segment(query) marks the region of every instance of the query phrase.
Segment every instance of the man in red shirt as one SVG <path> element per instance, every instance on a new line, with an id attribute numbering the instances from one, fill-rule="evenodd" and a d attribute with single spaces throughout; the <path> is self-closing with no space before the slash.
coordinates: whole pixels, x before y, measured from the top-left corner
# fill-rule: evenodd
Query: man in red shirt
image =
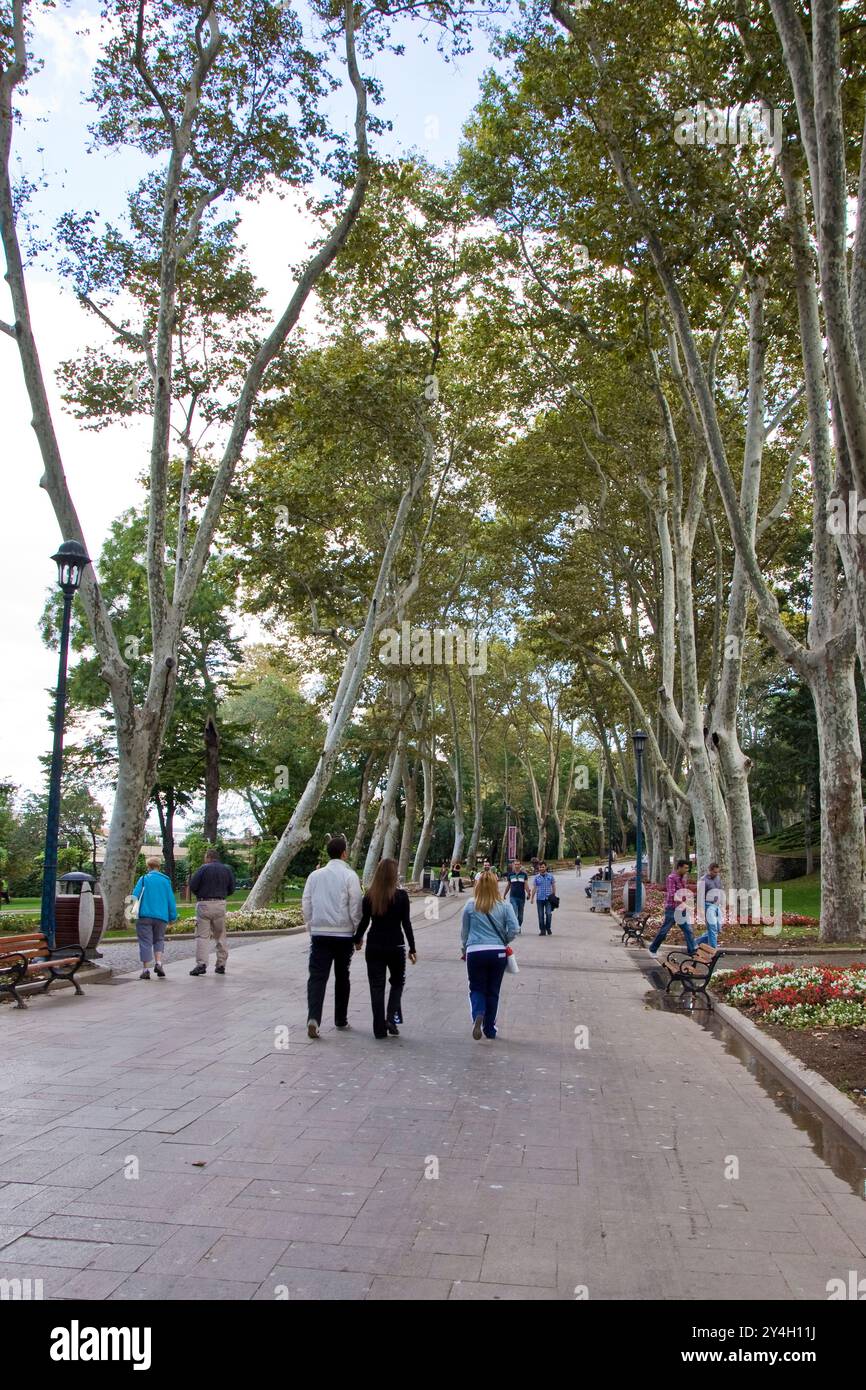
<path id="1" fill-rule="evenodd" d="M 695 943 L 688 920 L 688 906 L 692 896 L 688 880 L 690 865 L 688 860 L 677 860 L 676 871 L 667 876 L 666 885 L 665 912 L 663 923 L 649 948 L 650 955 L 656 957 L 659 949 L 673 925 L 679 925 L 685 937 L 687 950 L 690 955 L 695 955 Z"/>

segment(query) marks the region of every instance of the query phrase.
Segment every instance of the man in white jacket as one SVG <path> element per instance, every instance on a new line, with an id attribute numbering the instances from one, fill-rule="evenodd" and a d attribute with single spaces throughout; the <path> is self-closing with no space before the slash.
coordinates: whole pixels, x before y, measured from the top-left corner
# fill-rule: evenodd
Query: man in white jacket
<path id="1" fill-rule="evenodd" d="M 327 844 L 328 863 L 307 877 L 302 900 L 303 917 L 311 938 L 308 985 L 308 1037 L 319 1037 L 326 987 L 333 963 L 335 979 L 335 1023 L 338 1030 L 348 1027 L 347 1013 L 350 994 L 350 965 L 354 950 L 354 934 L 362 915 L 362 892 L 359 877 L 346 861 L 348 850 L 346 837 L 336 835 Z"/>

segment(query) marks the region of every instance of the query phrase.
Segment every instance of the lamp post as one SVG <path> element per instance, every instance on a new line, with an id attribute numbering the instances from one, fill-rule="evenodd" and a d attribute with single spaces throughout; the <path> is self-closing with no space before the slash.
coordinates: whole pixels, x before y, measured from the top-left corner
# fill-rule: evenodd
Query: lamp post
<path id="1" fill-rule="evenodd" d="M 636 884 L 634 914 L 641 912 L 642 902 L 642 758 L 648 734 L 641 730 L 636 730 L 632 737 L 636 762 L 637 804 L 636 855 Z"/>
<path id="2" fill-rule="evenodd" d="M 53 748 L 50 775 L 43 874 L 41 910 L 41 929 L 51 949 L 55 944 L 55 900 L 58 852 L 58 843 L 67 667 L 72 601 L 80 586 L 84 571 L 89 559 L 82 545 L 76 541 L 64 541 L 53 558 L 57 565 L 58 581 L 63 597 L 63 612 L 61 629 L 58 677 L 55 700 Z"/>

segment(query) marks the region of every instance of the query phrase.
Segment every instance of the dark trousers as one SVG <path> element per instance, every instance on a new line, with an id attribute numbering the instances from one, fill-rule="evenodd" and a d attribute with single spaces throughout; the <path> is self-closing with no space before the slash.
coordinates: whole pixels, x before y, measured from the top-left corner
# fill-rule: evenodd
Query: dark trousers
<path id="1" fill-rule="evenodd" d="M 525 904 L 525 896 L 520 896 L 509 894 L 508 900 L 513 908 L 517 917 L 519 927 L 522 927 Z"/>
<path id="2" fill-rule="evenodd" d="M 321 1023 L 326 988 L 332 964 L 334 968 L 335 986 L 335 1022 L 338 1027 L 346 1024 L 350 990 L 350 966 L 355 944 L 351 937 L 336 937 L 312 934 L 309 959 L 308 996 L 308 1018 Z"/>
<path id="3" fill-rule="evenodd" d="M 376 1037 L 386 1037 L 386 1021 L 396 1024 L 402 1021 L 401 1005 L 405 979 L 405 964 L 406 956 L 404 947 L 380 948 L 367 946 L 366 961 L 373 1017 L 373 1030 Z M 389 974 L 390 986 L 386 1011 L 385 1002 L 386 970 Z"/>
<path id="4" fill-rule="evenodd" d="M 536 899 L 539 927 L 540 934 L 552 934 L 552 908 L 549 898 L 544 900 Z"/>
<path id="5" fill-rule="evenodd" d="M 483 1032 L 487 1038 L 496 1038 L 496 1021 L 501 985 L 506 966 L 506 954 L 504 949 L 491 948 L 468 952 L 466 958 L 469 983 L 470 1006 L 473 1020 L 479 1016 L 483 1017 Z"/>

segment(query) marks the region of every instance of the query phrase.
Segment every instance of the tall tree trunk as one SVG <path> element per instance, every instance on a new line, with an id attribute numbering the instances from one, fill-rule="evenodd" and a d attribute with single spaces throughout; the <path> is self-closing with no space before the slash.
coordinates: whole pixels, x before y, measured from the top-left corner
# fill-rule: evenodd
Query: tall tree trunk
<path id="1" fill-rule="evenodd" d="M 414 841 L 417 805 L 418 776 L 420 760 L 416 755 L 410 768 L 404 778 L 404 818 L 398 863 L 398 874 L 400 883 L 405 883 L 408 871 L 412 847 Z M 403 761 L 408 765 L 408 758 Z"/>
<path id="2" fill-rule="evenodd" d="M 365 858 L 363 871 L 361 876 L 364 884 L 368 886 L 381 857 L 391 857 L 383 853 L 383 849 L 386 844 L 392 820 L 392 816 L 401 781 L 402 751 L 402 743 L 403 731 L 401 726 L 397 736 L 397 744 L 391 755 L 387 781 Z"/>
<path id="3" fill-rule="evenodd" d="M 454 789 L 453 796 L 453 811 L 454 833 L 451 860 L 462 862 L 465 842 L 463 787 L 463 772 L 459 724 L 450 675 L 448 672 L 448 698 L 452 729 L 452 757 L 450 761 Z"/>
<path id="4" fill-rule="evenodd" d="M 128 736 L 120 735 L 118 753 L 118 773 L 101 883 L 104 906 L 103 924 L 99 939 L 91 942 L 94 950 L 105 931 L 123 928 L 124 922 L 124 902 L 135 879 L 135 870 L 145 832 L 147 810 L 155 780 L 161 736 L 154 727 L 135 715 L 133 732 Z M 167 691 L 165 704 L 171 707 Z"/>
<path id="5" fill-rule="evenodd" d="M 382 858 L 394 859 L 400 827 L 400 819 L 396 808 L 397 804 L 396 795 L 389 816 L 382 848 Z"/>
<path id="6" fill-rule="evenodd" d="M 470 735 L 473 772 L 473 823 L 467 855 L 467 859 L 470 865 L 474 865 L 483 826 L 482 778 L 481 774 L 480 737 L 478 718 L 476 678 L 470 675 L 467 684 Z"/>
<path id="7" fill-rule="evenodd" d="M 175 810 L 174 787 L 166 787 L 164 791 L 164 803 L 163 792 L 159 790 L 155 791 L 153 798 L 160 828 L 162 855 L 166 872 L 174 888 L 176 884 L 176 866 L 174 848 L 174 818 Z"/>
<path id="8" fill-rule="evenodd" d="M 750 894 L 759 890 L 748 779 L 751 762 L 742 751 L 736 728 L 750 589 L 743 557 L 735 551 L 721 674 L 715 708 L 708 712 L 709 735 L 718 752 L 723 775 L 730 844 L 730 887 Z M 765 331 L 764 316 L 765 286 L 760 278 L 751 287 L 749 313 L 749 367 L 748 410 L 740 500 L 743 523 L 752 544 L 755 540 L 765 429 Z"/>
<path id="9" fill-rule="evenodd" d="M 370 803 L 376 779 L 373 774 L 377 767 L 377 760 L 375 750 L 371 750 L 365 762 L 361 777 L 359 807 L 358 816 L 355 834 L 349 852 L 348 861 L 353 868 L 357 868 L 361 850 L 366 834 Z"/>
<path id="10" fill-rule="evenodd" d="M 311 819 L 330 783 L 341 749 L 346 728 L 354 711 L 367 670 L 375 637 L 413 596 L 420 581 L 421 550 L 416 553 L 414 570 L 390 609 L 385 601 L 392 586 L 394 568 L 414 505 L 429 477 L 434 457 L 433 438 L 425 432 L 423 460 L 404 490 L 382 558 L 363 629 L 348 652 L 332 709 L 322 753 L 281 837 L 244 903 L 245 911 L 258 910 L 268 905 L 296 853 L 309 840 Z"/>
<path id="11" fill-rule="evenodd" d="M 816 710 L 820 756 L 821 837 L 821 940 L 829 941 L 866 940 L 866 859 L 861 782 L 861 746 L 857 714 L 854 641 L 842 641 L 827 646 L 827 659 L 814 664 L 810 684 Z"/>
<path id="12" fill-rule="evenodd" d="M 418 884 L 423 883 L 423 873 L 427 856 L 432 838 L 436 803 L 436 776 L 435 745 L 431 744 L 430 750 L 426 751 L 422 761 L 424 794 L 423 799 L 423 819 L 414 861 L 412 873 L 413 880 Z"/>
<path id="13" fill-rule="evenodd" d="M 214 714 L 209 714 L 204 729 L 205 765 L 205 780 L 204 837 L 211 844 L 216 844 L 219 808 L 220 780 L 220 737 Z"/>

